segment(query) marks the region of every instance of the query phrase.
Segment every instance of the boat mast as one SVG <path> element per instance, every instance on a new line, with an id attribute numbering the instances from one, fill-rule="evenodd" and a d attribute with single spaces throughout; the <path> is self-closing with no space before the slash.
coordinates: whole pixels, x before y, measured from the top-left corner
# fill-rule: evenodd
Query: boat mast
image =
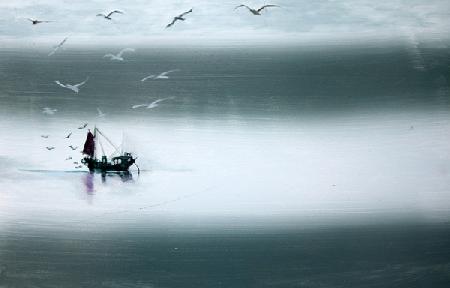
<path id="1" fill-rule="evenodd" d="M 92 158 L 97 159 L 97 151 L 96 147 L 97 139 L 97 129 L 95 125 L 94 128 L 94 157 Z"/>
<path id="2" fill-rule="evenodd" d="M 125 136 L 123 130 L 122 132 L 122 141 L 120 147 L 120 155 L 121 155 L 125 154 L 123 152 L 124 142 Z"/>

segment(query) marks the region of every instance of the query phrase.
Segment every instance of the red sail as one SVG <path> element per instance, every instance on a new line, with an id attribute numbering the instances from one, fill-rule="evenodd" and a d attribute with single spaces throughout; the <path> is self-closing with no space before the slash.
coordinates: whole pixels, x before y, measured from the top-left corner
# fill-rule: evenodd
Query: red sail
<path id="1" fill-rule="evenodd" d="M 83 153 L 92 157 L 94 156 L 95 144 L 94 140 L 94 136 L 90 131 L 87 133 L 87 137 L 84 146 Z"/>

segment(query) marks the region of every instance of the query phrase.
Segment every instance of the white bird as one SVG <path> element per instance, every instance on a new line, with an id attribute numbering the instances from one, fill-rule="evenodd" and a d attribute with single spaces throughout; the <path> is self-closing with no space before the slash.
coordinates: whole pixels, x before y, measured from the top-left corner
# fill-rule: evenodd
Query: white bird
<path id="1" fill-rule="evenodd" d="M 81 126 L 77 128 L 79 129 L 83 129 L 87 127 L 88 123 L 85 123 Z"/>
<path id="2" fill-rule="evenodd" d="M 101 118 L 105 116 L 107 114 L 104 114 L 98 107 L 97 109 L 98 113 L 98 117 Z"/>
<path id="3" fill-rule="evenodd" d="M 249 7 L 249 6 L 242 4 L 240 5 L 235 7 L 235 10 L 241 7 L 245 7 L 246 8 L 254 15 L 261 15 L 262 10 L 269 7 L 281 7 L 277 5 L 265 5 L 261 7 L 258 9 L 254 9 Z"/>
<path id="4" fill-rule="evenodd" d="M 54 113 L 58 110 L 57 109 L 53 109 L 48 107 L 44 107 L 42 113 L 49 115 L 51 115 L 56 114 Z"/>
<path id="5" fill-rule="evenodd" d="M 122 56 L 124 52 L 135 52 L 135 49 L 133 48 L 123 48 L 119 53 L 115 55 L 110 53 L 103 56 L 103 58 L 108 57 L 110 57 L 110 61 L 111 60 L 123 61 L 124 60 Z"/>
<path id="6" fill-rule="evenodd" d="M 87 77 L 83 82 L 76 84 L 62 84 L 60 81 L 56 80 L 55 83 L 64 88 L 70 89 L 76 93 L 78 93 L 80 89 L 80 87 L 86 83 L 89 79 L 89 77 Z"/>
<path id="7" fill-rule="evenodd" d="M 66 41 L 67 41 L 68 37 L 67 37 L 57 45 L 55 46 L 54 47 L 53 51 L 52 51 L 47 55 L 50 56 L 56 53 L 57 50 L 63 46 Z"/>
<path id="8" fill-rule="evenodd" d="M 64 137 L 66 138 L 70 138 L 70 137 L 72 134 L 72 132 L 71 132 L 66 136 Z"/>
<path id="9" fill-rule="evenodd" d="M 143 82 L 149 79 L 153 79 L 157 76 L 153 74 L 148 76 L 147 76 L 141 79 L 140 81 Z"/>
<path id="10" fill-rule="evenodd" d="M 32 25 L 36 25 L 42 23 L 49 23 L 54 21 L 45 21 L 29 18 L 26 19 L 32 22 Z"/>
<path id="11" fill-rule="evenodd" d="M 180 71 L 179 69 L 174 69 L 172 70 L 166 71 L 161 73 L 157 75 L 150 75 L 141 79 L 141 82 L 143 82 L 149 79 L 168 79 L 170 78 L 166 75 L 173 72 Z"/>
<path id="12" fill-rule="evenodd" d="M 74 147 L 71 145 L 67 146 L 69 147 L 73 150 L 75 150 L 79 147 L 78 146 Z"/>
<path id="13" fill-rule="evenodd" d="M 115 13 L 122 14 L 123 14 L 125 13 L 119 10 L 114 10 L 107 14 L 106 15 L 102 13 L 97 14 L 96 16 L 101 16 L 108 20 L 112 20 L 111 16 Z"/>
<path id="14" fill-rule="evenodd" d="M 173 18 L 172 22 L 167 25 L 166 28 L 168 28 L 174 25 L 176 21 L 180 20 L 181 21 L 185 21 L 185 20 L 184 16 L 192 12 L 193 10 L 191 9 Z"/>
<path id="15" fill-rule="evenodd" d="M 74 168 L 78 169 L 83 168 L 83 165 L 79 165 Z"/>
<path id="16" fill-rule="evenodd" d="M 50 151 L 54 149 L 56 148 L 52 146 L 50 147 L 47 146 L 46 149 Z"/>
<path id="17" fill-rule="evenodd" d="M 171 99 L 173 99 L 176 97 L 168 97 L 166 98 L 162 98 L 154 101 L 150 103 L 133 105 L 132 108 L 133 109 L 139 108 L 141 107 L 145 107 L 145 105 L 147 109 L 150 109 L 154 108 L 158 106 L 160 102 Z"/>
<path id="18" fill-rule="evenodd" d="M 71 160 L 73 158 L 70 156 L 64 160 L 68 161 L 66 160 Z"/>
<path id="19" fill-rule="evenodd" d="M 41 135 L 41 137 L 46 139 L 49 138 L 49 135 Z"/>

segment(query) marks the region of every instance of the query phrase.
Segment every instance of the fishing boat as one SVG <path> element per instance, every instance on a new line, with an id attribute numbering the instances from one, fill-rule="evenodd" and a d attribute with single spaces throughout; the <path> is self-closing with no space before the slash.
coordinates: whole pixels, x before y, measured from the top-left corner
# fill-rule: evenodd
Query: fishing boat
<path id="1" fill-rule="evenodd" d="M 88 167 L 91 172 L 99 172 L 103 173 L 110 172 L 128 172 L 130 167 L 135 164 L 139 172 L 139 168 L 135 162 L 136 158 L 133 158 L 131 153 L 122 151 L 122 144 L 120 147 L 116 145 L 95 126 L 93 134 L 89 129 L 88 131 L 83 151 L 85 157 L 80 161 Z M 105 153 L 105 151 L 102 138 L 103 139 L 114 148 L 114 152 L 108 157 Z M 98 158 L 98 147 L 100 147 L 102 153 L 101 158 Z"/>

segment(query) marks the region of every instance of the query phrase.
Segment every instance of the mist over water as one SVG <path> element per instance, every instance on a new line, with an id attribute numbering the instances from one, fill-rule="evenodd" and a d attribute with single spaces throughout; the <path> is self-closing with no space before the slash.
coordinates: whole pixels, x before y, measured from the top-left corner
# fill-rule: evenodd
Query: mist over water
<path id="1" fill-rule="evenodd" d="M 113 62 L 101 57 L 115 49 L 65 50 L 47 58 L 48 51 L 30 50 L 4 50 L 0 52 L 0 148 L 0 235 L 0 263 L 5 287 L 111 287 L 204 286 L 357 287 L 396 282 L 405 287 L 420 287 L 418 279 L 443 287 L 448 283 L 448 226 L 450 202 L 449 101 L 449 49 L 415 48 L 413 57 L 410 49 L 394 45 L 390 47 L 326 48 L 237 48 L 141 49 L 125 55 L 125 62 Z M 80 150 L 72 151 L 67 145 L 83 146 L 86 130 L 77 129 L 84 121 L 101 129 L 109 138 L 137 156 L 141 174 L 134 169 L 131 177 L 91 175 L 71 162 L 81 160 Z M 76 94 L 55 84 L 55 80 L 70 84 L 82 82 L 89 75 L 89 80 Z M 143 77 L 178 68 L 168 79 L 140 81 Z M 173 96 L 152 109 L 130 107 Z M 58 109 L 54 115 L 42 114 L 43 107 Z M 107 116 L 97 118 L 97 107 Z M 46 151 L 45 146 L 54 146 L 56 150 Z M 71 139 L 64 138 L 71 131 Z"/>

